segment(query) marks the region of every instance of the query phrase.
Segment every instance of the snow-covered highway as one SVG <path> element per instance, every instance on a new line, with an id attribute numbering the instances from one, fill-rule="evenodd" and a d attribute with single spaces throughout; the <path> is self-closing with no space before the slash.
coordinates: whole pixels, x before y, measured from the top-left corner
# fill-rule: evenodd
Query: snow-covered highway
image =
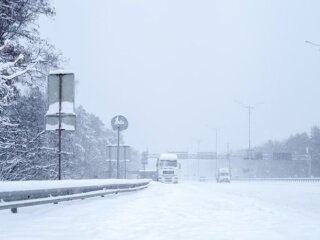
<path id="1" fill-rule="evenodd" d="M 291 239 L 319 239 L 320 233 L 320 183 L 262 182 L 233 182 L 229 184 L 219 184 L 212 182 L 187 182 L 175 185 L 152 183 L 148 189 L 137 192 L 68 202 L 24 208 L 20 209 L 18 214 L 13 214 L 8 211 L 0 211 L 0 239 L 10 240 L 23 239 L 56 239 L 80 240 L 81 239 L 136 240 L 146 239 L 151 240 L 164 239 L 168 240 L 175 239 L 209 239 Z"/>

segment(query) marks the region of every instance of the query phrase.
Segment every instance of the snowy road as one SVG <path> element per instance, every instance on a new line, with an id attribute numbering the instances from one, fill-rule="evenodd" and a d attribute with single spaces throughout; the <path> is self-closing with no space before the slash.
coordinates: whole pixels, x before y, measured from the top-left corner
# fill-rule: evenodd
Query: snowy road
<path id="1" fill-rule="evenodd" d="M 234 182 L 230 184 L 218 184 L 211 182 L 202 183 L 194 182 L 175 185 L 169 185 L 154 183 L 147 189 L 139 192 L 115 195 L 102 198 L 97 198 L 61 203 L 57 205 L 45 205 L 19 209 L 19 214 L 12 214 L 8 211 L 0 211 L 0 238 L 5 240 L 28 239 L 55 239 L 82 240 L 80 239 L 136 240 L 181 239 L 185 240 L 192 239 L 210 240 L 229 239 L 266 239 L 270 240 L 277 239 L 305 239 L 320 239 L 320 183 L 261 182 Z"/>

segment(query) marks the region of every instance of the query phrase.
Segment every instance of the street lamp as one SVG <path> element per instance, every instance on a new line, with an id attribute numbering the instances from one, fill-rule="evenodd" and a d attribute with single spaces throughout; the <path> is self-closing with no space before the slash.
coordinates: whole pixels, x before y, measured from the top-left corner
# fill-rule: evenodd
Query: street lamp
<path id="1" fill-rule="evenodd" d="M 306 40 L 305 43 L 315 47 L 319 47 L 320 48 L 320 44 L 319 44 Z M 319 50 L 320 50 L 320 49 L 319 49 Z"/>
<path id="2" fill-rule="evenodd" d="M 218 128 L 216 128 L 215 133 L 215 141 L 216 139 L 215 144 L 216 158 L 216 163 L 215 170 L 217 175 L 218 169 Z"/>
<path id="3" fill-rule="evenodd" d="M 251 118 L 252 110 L 259 105 L 263 103 L 259 103 L 254 105 L 247 105 L 242 103 L 242 102 L 235 100 L 236 104 L 237 103 L 244 108 L 248 110 L 248 157 L 250 161 L 252 158 L 251 141 Z"/>

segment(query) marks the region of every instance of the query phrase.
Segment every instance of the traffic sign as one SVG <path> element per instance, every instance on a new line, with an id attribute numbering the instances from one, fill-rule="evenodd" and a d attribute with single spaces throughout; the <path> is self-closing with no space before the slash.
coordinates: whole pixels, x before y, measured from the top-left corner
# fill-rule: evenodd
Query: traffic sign
<path id="1" fill-rule="evenodd" d="M 116 115 L 118 116 L 113 117 L 111 121 L 111 125 L 113 130 L 117 131 L 117 178 L 119 178 L 120 177 L 119 172 L 119 166 L 120 168 L 119 162 L 119 158 L 120 152 L 119 154 L 120 136 L 120 131 L 126 130 L 128 127 L 128 121 L 125 117 L 121 115 Z"/>
<path id="2" fill-rule="evenodd" d="M 74 74 L 69 72 L 61 71 L 56 71 L 50 73 L 48 77 L 48 86 L 47 90 L 48 100 L 48 109 L 46 115 L 46 130 L 60 130 L 58 129 L 67 130 L 75 130 L 76 117 L 74 107 Z"/>
<path id="3" fill-rule="evenodd" d="M 111 125 L 114 131 L 115 130 L 122 131 L 127 129 L 128 127 L 128 121 L 125 117 L 121 115 L 116 115 L 118 116 L 113 117 L 111 121 Z"/>
<path id="4" fill-rule="evenodd" d="M 66 130 L 73 131 L 75 130 L 76 122 L 76 115 L 74 114 L 61 114 L 60 119 L 60 126 L 61 130 Z M 59 129 L 59 118 L 57 115 L 53 114 L 49 115 L 47 113 L 46 118 L 46 130 L 49 131 L 54 131 Z"/>
<path id="5" fill-rule="evenodd" d="M 48 96 L 48 110 L 47 114 L 56 114 L 60 112 L 62 113 L 66 113 L 70 114 L 75 112 L 74 109 L 74 73 L 67 73 L 51 72 L 48 77 L 48 86 L 47 90 Z M 61 103 L 60 109 L 58 108 Z"/>

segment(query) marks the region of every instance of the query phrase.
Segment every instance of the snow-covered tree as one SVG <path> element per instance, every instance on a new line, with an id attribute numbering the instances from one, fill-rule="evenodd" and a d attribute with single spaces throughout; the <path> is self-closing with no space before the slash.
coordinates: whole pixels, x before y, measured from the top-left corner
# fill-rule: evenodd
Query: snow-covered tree
<path id="1" fill-rule="evenodd" d="M 17 96 L 15 103 L 4 108 L 11 120 L 10 124 L 4 124 L 0 126 L 0 180 L 19 180 L 42 179 L 57 179 L 57 143 L 58 139 L 57 132 L 53 131 L 45 131 L 45 117 L 46 109 L 45 98 L 42 92 L 37 88 L 32 88 L 28 94 L 21 96 Z M 76 108 L 77 120 L 77 128 L 75 132 L 63 132 L 62 147 L 62 175 L 64 179 L 69 178 L 104 178 L 108 177 L 107 170 L 108 170 L 106 145 L 116 143 L 116 137 L 115 133 L 107 129 L 101 120 L 96 116 L 87 112 L 83 107 Z"/>
<path id="2" fill-rule="evenodd" d="M 56 155 L 56 148 L 50 133 L 44 131 L 45 127 L 44 117 L 46 110 L 45 102 L 43 94 L 38 88 L 33 88 L 29 94 L 22 96 L 18 95 L 16 98 L 15 103 L 4 109 L 10 119 L 10 124 L 4 124 L 0 125 L 0 149 L 0 180 L 17 180 L 40 179 L 52 179 L 56 171 L 56 163 L 54 159 Z"/>
<path id="3" fill-rule="evenodd" d="M 56 66 L 58 61 L 59 55 L 55 53 L 54 48 L 44 40 L 40 38 L 37 21 L 40 15 L 53 16 L 55 13 L 53 8 L 51 8 L 48 0 L 1 0 L 0 5 L 0 112 L 3 112 L 3 107 L 7 106 L 14 101 L 21 86 L 38 86 L 43 84 L 43 80 L 49 69 Z M 8 122 L 10 120 L 2 113 L 0 120 Z"/>
<path id="4" fill-rule="evenodd" d="M 96 116 L 87 112 L 84 108 L 80 106 L 76 110 L 77 119 L 76 122 L 76 131 L 72 133 L 64 132 L 63 146 L 64 156 L 63 164 L 65 169 L 64 173 L 65 177 L 72 178 L 84 178 L 107 177 L 106 173 L 108 169 L 106 151 L 106 146 L 111 143 L 115 143 L 116 139 L 114 133 L 106 128 L 102 121 Z"/>
<path id="5" fill-rule="evenodd" d="M 45 123 L 46 103 L 43 88 L 49 70 L 57 67 L 60 59 L 53 46 L 41 38 L 38 29 L 38 19 L 40 15 L 51 17 L 56 13 L 48 0 L 0 0 L 0 7 L 0 180 L 57 179 L 57 135 L 55 131 L 45 132 Z M 79 107 L 77 111 L 77 130 L 73 132 L 63 132 L 63 138 L 62 169 L 64 178 L 83 178 L 106 177 L 107 166 L 106 145 L 115 142 L 115 134 L 106 128 L 99 118 Z"/>
<path id="6" fill-rule="evenodd" d="M 307 154 L 307 150 L 309 146 L 310 142 L 310 139 L 307 133 L 300 133 L 293 135 L 286 139 L 282 141 L 270 140 L 266 143 L 260 147 L 257 147 L 256 150 L 259 151 L 266 153 L 281 152 L 289 152 L 295 154 Z"/>
<path id="7" fill-rule="evenodd" d="M 51 16 L 55 14 L 54 10 L 50 5 L 48 0 L 1 0 L 0 3 L 0 179 L 23 179 L 46 178 L 51 174 L 42 175 L 44 166 L 48 166 L 47 163 L 37 161 L 44 160 L 47 152 L 46 148 L 42 140 L 46 139 L 44 131 L 44 114 L 45 102 L 42 94 L 38 87 L 45 86 L 45 80 L 49 69 L 57 67 L 59 60 L 59 56 L 51 45 L 41 38 L 38 29 L 38 19 L 40 15 Z M 21 93 L 22 89 L 29 94 Z"/>

